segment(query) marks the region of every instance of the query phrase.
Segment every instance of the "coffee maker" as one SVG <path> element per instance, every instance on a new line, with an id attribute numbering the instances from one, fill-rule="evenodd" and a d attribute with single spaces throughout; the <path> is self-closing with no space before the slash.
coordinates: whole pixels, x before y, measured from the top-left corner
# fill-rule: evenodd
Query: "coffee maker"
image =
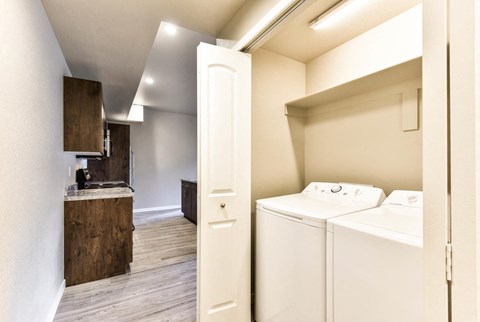
<path id="1" fill-rule="evenodd" d="M 81 168 L 76 171 L 76 179 L 78 190 L 85 189 L 85 182 L 89 180 L 90 180 L 91 177 L 87 168 Z"/>

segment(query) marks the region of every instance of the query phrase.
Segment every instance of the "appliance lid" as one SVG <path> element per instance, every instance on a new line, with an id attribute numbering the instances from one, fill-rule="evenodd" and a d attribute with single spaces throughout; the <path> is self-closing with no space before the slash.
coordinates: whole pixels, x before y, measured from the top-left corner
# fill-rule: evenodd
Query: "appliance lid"
<path id="1" fill-rule="evenodd" d="M 257 208 L 264 209 L 293 216 L 298 216 L 320 222 L 325 222 L 326 219 L 378 206 L 384 200 L 385 195 L 382 189 L 361 185 L 338 183 L 316 182 L 312 182 L 300 193 L 276 197 L 265 199 L 257 200 Z"/>
<path id="2" fill-rule="evenodd" d="M 407 207 L 411 207 L 423 209 L 423 191 L 400 190 L 395 190 L 386 198 L 382 205 L 399 205 Z"/>
<path id="3" fill-rule="evenodd" d="M 409 239 L 413 238 L 423 241 L 423 212 L 421 208 L 399 205 L 383 204 L 380 207 L 362 211 L 337 218 L 332 219 L 327 222 L 328 230 L 334 232 L 335 230 L 334 226 L 338 225 L 352 229 L 369 233 L 387 238 L 394 237 L 398 238 L 401 235 L 406 235 Z"/>
<path id="4" fill-rule="evenodd" d="M 263 209 L 285 214 L 309 219 L 320 222 L 324 222 L 329 218 L 371 208 L 372 206 L 362 203 L 357 203 L 351 202 L 343 204 L 338 202 L 325 200 L 319 200 L 303 194 L 293 194 L 284 196 L 260 200 L 257 201 L 257 209 Z"/>

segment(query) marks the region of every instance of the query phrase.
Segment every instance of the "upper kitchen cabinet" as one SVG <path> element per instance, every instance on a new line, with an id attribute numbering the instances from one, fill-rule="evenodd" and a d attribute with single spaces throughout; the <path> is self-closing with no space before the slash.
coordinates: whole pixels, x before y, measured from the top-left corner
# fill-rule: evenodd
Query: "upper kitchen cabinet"
<path id="1" fill-rule="evenodd" d="M 64 77 L 64 151 L 73 152 L 77 154 L 97 156 L 103 154 L 104 148 L 103 142 L 106 118 L 103 106 L 102 85 L 100 82 L 69 77 Z"/>

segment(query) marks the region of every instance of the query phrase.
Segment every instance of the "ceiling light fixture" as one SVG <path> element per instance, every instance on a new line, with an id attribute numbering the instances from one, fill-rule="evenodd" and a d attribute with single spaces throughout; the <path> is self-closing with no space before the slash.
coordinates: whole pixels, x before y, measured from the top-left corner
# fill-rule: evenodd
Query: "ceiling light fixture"
<path id="1" fill-rule="evenodd" d="M 143 122 L 144 120 L 144 107 L 143 105 L 139 105 L 136 104 L 132 105 L 127 118 L 128 121 L 139 122 Z"/>
<path id="2" fill-rule="evenodd" d="M 349 0 L 341 0 L 324 12 L 317 17 L 309 23 L 310 28 L 315 30 L 319 30 L 323 28 L 333 24 L 335 22 L 339 21 L 343 17 L 345 13 L 353 11 L 357 6 L 353 6 L 353 4 L 357 4 L 363 1 L 357 1 L 349 2 Z M 345 5 L 349 3 L 351 4 L 349 6 Z"/>
<path id="3" fill-rule="evenodd" d="M 168 35 L 173 36 L 177 33 L 177 27 L 174 25 L 170 23 L 164 23 L 164 30 Z"/>
<path id="4" fill-rule="evenodd" d="M 145 82 L 150 85 L 154 83 L 154 79 L 149 77 L 145 79 Z"/>

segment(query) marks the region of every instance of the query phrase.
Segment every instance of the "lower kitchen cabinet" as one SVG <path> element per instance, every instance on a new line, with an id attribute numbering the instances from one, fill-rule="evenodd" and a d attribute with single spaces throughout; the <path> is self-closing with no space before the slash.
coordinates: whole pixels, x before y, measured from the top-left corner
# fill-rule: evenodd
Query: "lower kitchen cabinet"
<path id="1" fill-rule="evenodd" d="M 197 184 L 195 181 L 185 180 L 181 180 L 181 209 L 183 213 L 185 218 L 192 222 L 192 223 L 197 224 Z"/>
<path id="2" fill-rule="evenodd" d="M 133 197 L 68 201 L 64 201 L 64 257 L 66 285 L 70 286 L 126 273 L 127 266 L 133 259 L 132 207 Z"/>

